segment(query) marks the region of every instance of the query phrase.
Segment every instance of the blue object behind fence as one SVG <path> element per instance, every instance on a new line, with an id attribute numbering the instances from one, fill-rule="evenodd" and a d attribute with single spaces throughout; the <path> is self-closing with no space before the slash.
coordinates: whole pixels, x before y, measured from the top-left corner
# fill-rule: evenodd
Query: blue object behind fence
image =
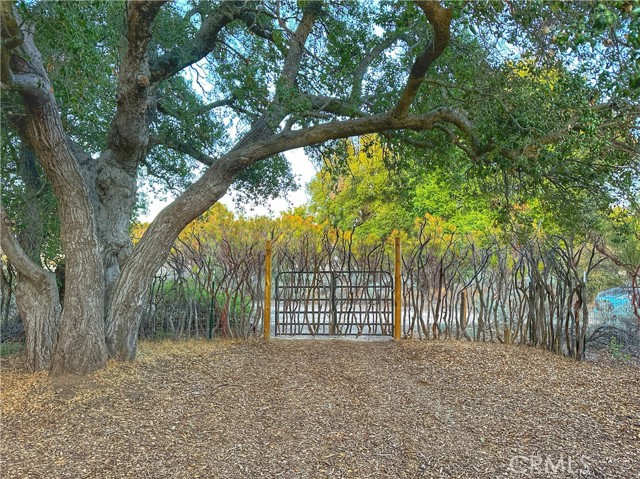
<path id="1" fill-rule="evenodd" d="M 595 299 L 595 305 L 594 312 L 606 312 L 618 315 L 631 313 L 632 308 L 631 299 L 632 288 L 619 287 L 603 291 L 598 294 Z"/>

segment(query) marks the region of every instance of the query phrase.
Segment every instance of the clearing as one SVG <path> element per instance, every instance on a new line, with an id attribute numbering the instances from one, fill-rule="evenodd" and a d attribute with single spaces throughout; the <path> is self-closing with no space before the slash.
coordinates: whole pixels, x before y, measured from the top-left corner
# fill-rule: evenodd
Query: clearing
<path id="1" fill-rule="evenodd" d="M 531 348 L 457 342 L 383 342 L 274 340 L 270 342 L 220 342 L 142 343 L 138 361 L 128 364 L 111 363 L 107 368 L 86 378 L 70 377 L 52 380 L 44 373 L 27 374 L 21 358 L 2 359 L 2 441 L 0 452 L 3 478 L 326 478 L 404 478 L 593 477 L 640 478 L 640 367 L 631 365 L 608 366 L 591 363 L 579 363 Z"/>

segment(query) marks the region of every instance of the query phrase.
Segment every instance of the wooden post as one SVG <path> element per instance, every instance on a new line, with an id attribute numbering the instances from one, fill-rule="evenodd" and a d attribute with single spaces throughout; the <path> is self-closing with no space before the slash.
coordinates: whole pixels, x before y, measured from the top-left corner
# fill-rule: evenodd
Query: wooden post
<path id="1" fill-rule="evenodd" d="M 401 340 L 401 328 L 402 284 L 401 275 L 401 246 L 399 237 L 395 237 L 395 270 L 394 293 L 395 298 L 394 305 L 394 325 L 393 334 L 395 340 Z"/>
<path id="2" fill-rule="evenodd" d="M 264 305 L 263 326 L 264 340 L 269 340 L 271 332 L 270 328 L 271 312 L 271 246 L 271 240 L 267 240 L 266 245 L 265 270 L 265 296 Z"/>
<path id="3" fill-rule="evenodd" d="M 459 327 L 463 333 L 466 331 L 467 323 L 468 323 L 467 318 L 467 294 L 464 290 L 460 292 L 460 302 L 459 323 Z M 456 339 L 458 339 L 458 331 L 456 334 Z"/>
<path id="4" fill-rule="evenodd" d="M 336 334 L 337 316 L 336 293 L 336 285 L 335 274 L 332 270 L 330 273 L 330 302 L 331 312 L 329 328 L 329 335 L 332 336 Z"/>
<path id="5" fill-rule="evenodd" d="M 210 308 L 209 317 L 208 339 L 212 341 L 213 333 L 214 317 L 214 313 L 215 301 L 214 296 L 215 286 L 213 278 L 211 281 Z"/>

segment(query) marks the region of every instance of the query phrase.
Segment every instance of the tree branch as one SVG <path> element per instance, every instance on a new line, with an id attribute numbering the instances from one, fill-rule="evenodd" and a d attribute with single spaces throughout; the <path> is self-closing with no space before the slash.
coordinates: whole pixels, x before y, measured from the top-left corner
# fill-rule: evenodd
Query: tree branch
<path id="1" fill-rule="evenodd" d="M 321 111 L 334 114 L 339 116 L 350 117 L 362 117 L 368 115 L 356 107 L 350 102 L 337 98 L 328 96 L 303 94 L 302 98 L 310 102 L 312 108 L 317 111 Z"/>
<path id="2" fill-rule="evenodd" d="M 188 114 L 193 117 L 199 116 L 209 112 L 214 109 L 226 106 L 232 107 L 236 100 L 234 96 L 233 98 L 224 99 L 216 101 L 200 106 L 193 111 L 189 111 Z M 159 100 L 157 104 L 158 111 L 166 115 L 168 115 L 178 120 L 182 120 L 180 115 L 170 110 Z"/>
<path id="3" fill-rule="evenodd" d="M 152 84 L 156 84 L 174 75 L 188 66 L 196 63 L 212 51 L 218 39 L 219 32 L 227 25 L 238 18 L 246 18 L 247 13 L 242 10 L 246 8 L 247 2 L 234 0 L 222 2 L 215 11 L 202 19 L 201 25 L 193 40 L 184 47 L 175 49 L 166 53 L 157 59 L 151 67 L 150 79 Z"/>
<path id="4" fill-rule="evenodd" d="M 474 159 L 477 157 L 477 153 L 469 147 L 460 141 L 459 137 L 450 128 L 445 125 L 441 124 L 437 124 L 435 127 L 446 134 L 451 140 L 452 144 L 453 144 L 465 152 L 469 158 Z"/>
<path id="5" fill-rule="evenodd" d="M 119 278 L 109 309 L 109 316 L 133 318 L 125 312 L 136 307 L 140 292 L 134 293 L 127 288 L 118 288 L 122 284 L 143 284 L 147 288 L 149 279 L 167 257 L 176 237 L 189 223 L 202 214 L 224 195 L 238 173 L 257 162 L 288 150 L 320 143 L 330 140 L 366 134 L 400 129 L 423 130 L 432 129 L 437 122 L 450 122 L 468 134 L 473 135 L 473 129 L 465 114 L 456 109 L 440 108 L 423 115 L 405 115 L 400 117 L 389 114 L 378 115 L 336 122 L 331 122 L 300 130 L 288 131 L 236 147 L 213 163 L 198 180 L 191 185 L 172 203 L 160 212 L 151 223 L 132 253 Z M 135 322 L 122 325 L 127 331 L 138 326 Z"/>
<path id="6" fill-rule="evenodd" d="M 359 63 L 354 72 L 350 97 L 350 101 L 355 104 L 359 104 L 362 91 L 362 83 L 367 70 L 372 62 L 387 49 L 391 47 L 394 43 L 404 36 L 401 34 L 395 33 L 384 39 L 371 50 Z"/>
<path id="7" fill-rule="evenodd" d="M 120 64 L 118 80 L 117 107 L 115 115 L 112 121 L 107 143 L 108 148 L 115 153 L 114 161 L 124 167 L 130 174 L 134 174 L 138 163 L 144 155 L 147 141 L 147 129 L 145 113 L 148 107 L 150 79 L 149 81 L 148 49 L 153 22 L 161 7 L 166 1 L 147 0 L 143 1 L 129 0 L 126 6 L 126 16 L 127 46 Z"/>
<path id="8" fill-rule="evenodd" d="M 9 87 L 14 83 L 13 73 L 10 64 L 11 54 L 13 50 L 22 44 L 23 38 L 14 10 L 13 2 L 0 2 L 0 19 L 2 27 L 0 31 L 0 38 L 2 42 L 2 48 L 0 52 L 0 78 L 7 87 L 3 86 L 3 90 Z"/>
<path id="9" fill-rule="evenodd" d="M 291 95 L 293 90 L 297 90 L 295 81 L 299 71 L 303 55 L 305 51 L 304 46 L 318 15 L 318 6 L 311 2 L 305 9 L 301 20 L 296 29 L 292 34 L 289 47 L 281 73 L 277 81 L 276 93 L 270 106 L 252 126 L 250 130 L 235 146 L 234 150 L 239 149 L 249 144 L 257 141 L 272 133 L 287 115 L 290 111 L 283 103 L 282 92 Z"/>
<path id="10" fill-rule="evenodd" d="M 44 281 L 48 278 L 49 272 L 33 261 L 22 248 L 12 231 L 13 225 L 2 204 L 0 204 L 0 247 L 11 263 L 19 273 L 35 283 Z"/>
<path id="11" fill-rule="evenodd" d="M 291 149 L 308 146 L 331 140 L 353 136 L 397 130 L 413 130 L 417 131 L 432 130 L 440 122 L 446 122 L 454 125 L 469 137 L 474 145 L 480 145 L 479 140 L 472 125 L 463 111 L 451 108 L 438 108 L 428 113 L 418 115 L 412 114 L 401 117 L 396 117 L 390 114 L 376 115 L 342 121 L 335 121 L 303 129 L 284 132 L 239 150 L 244 159 L 232 168 L 234 172 L 238 167 L 242 169 L 257 161 Z M 226 157 L 221 157 L 221 162 Z"/>
<path id="12" fill-rule="evenodd" d="M 0 37 L 2 44 L 0 51 L 0 86 L 2 90 L 14 91 L 24 96 L 30 97 L 39 102 L 47 101 L 51 97 L 52 89 L 50 83 L 42 64 L 39 52 L 32 43 L 33 31 L 32 25 L 23 23 L 17 14 L 12 2 L 0 2 Z M 25 45 L 25 34 L 29 37 Z"/>
<path id="13" fill-rule="evenodd" d="M 401 116 L 405 114 L 413 101 L 428 69 L 433 62 L 442 54 L 449 43 L 450 39 L 450 25 L 452 17 L 452 10 L 442 7 L 438 1 L 425 0 L 421 0 L 416 2 L 418 6 L 422 9 L 429 22 L 433 28 L 433 38 L 426 47 L 423 53 L 416 58 L 410 72 L 409 77 L 398 102 L 392 111 L 393 116 Z"/>
<path id="14" fill-rule="evenodd" d="M 318 16 L 317 6 L 311 3 L 304 11 L 303 16 L 295 32 L 293 33 L 290 44 L 279 81 L 281 83 L 288 86 L 293 87 L 295 83 L 295 79 L 299 71 L 304 51 L 304 46 L 309 35 Z"/>
<path id="15" fill-rule="evenodd" d="M 185 142 L 180 141 L 174 138 L 160 137 L 152 136 L 150 139 L 150 149 L 156 146 L 163 146 L 180 153 L 188 155 L 197 161 L 207 166 L 211 166 L 216 159 L 199 151 L 195 148 Z"/>

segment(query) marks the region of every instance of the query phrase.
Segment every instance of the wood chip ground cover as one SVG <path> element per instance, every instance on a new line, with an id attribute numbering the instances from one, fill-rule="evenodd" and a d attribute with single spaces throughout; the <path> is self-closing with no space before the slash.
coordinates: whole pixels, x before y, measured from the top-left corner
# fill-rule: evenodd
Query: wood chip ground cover
<path id="1" fill-rule="evenodd" d="M 530 348 L 456 342 L 383 342 L 274 340 L 267 344 L 260 342 L 166 342 L 142 344 L 139 359 L 130 364 L 114 364 L 88 377 L 48 378 L 45 373 L 26 374 L 22 358 L 2 359 L 1 411 L 2 415 L 1 474 L 3 478 L 279 478 L 416 478 L 596 477 L 640 478 L 640 367 L 579 363 Z"/>

